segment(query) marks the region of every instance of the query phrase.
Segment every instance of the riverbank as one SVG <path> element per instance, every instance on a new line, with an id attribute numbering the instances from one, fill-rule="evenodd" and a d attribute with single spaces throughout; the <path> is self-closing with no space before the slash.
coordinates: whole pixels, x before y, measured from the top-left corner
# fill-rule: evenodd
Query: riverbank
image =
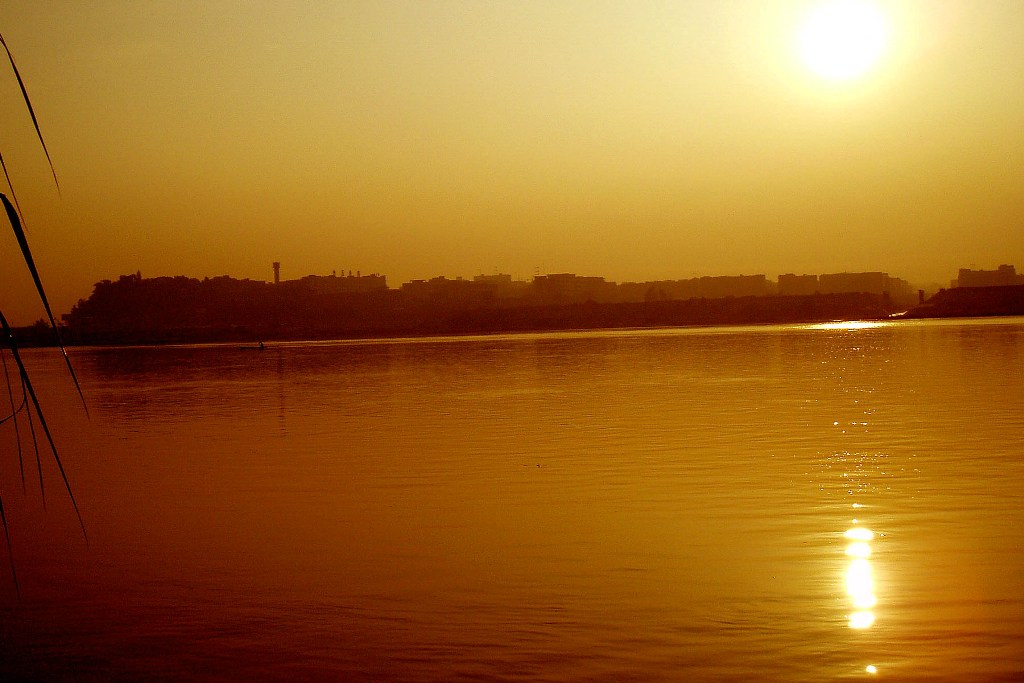
<path id="1" fill-rule="evenodd" d="M 859 319 L 863 320 L 939 318 L 1024 315 L 1024 286 L 954 288 L 943 290 L 916 307 L 901 312 L 887 296 L 865 293 L 819 294 L 800 296 L 755 296 L 656 301 L 604 303 L 592 302 L 555 305 L 492 305 L 467 308 L 462 306 L 414 305 L 381 296 L 365 303 L 351 298 L 346 306 L 327 306 L 324 311 L 296 310 L 287 316 L 254 314 L 250 322 L 227 321 L 177 325 L 165 318 L 122 318 L 115 320 L 91 319 L 89 325 L 66 325 L 60 330 L 66 345 L 141 345 L 275 341 L 382 338 L 630 328 L 806 323 Z M 52 329 L 39 323 L 14 330 L 20 346 L 48 346 L 57 344 Z"/>
<path id="2" fill-rule="evenodd" d="M 1024 286 L 1007 286 L 975 287 L 961 287 L 941 290 L 924 303 L 909 310 L 900 317 L 907 318 L 976 317 L 1024 315 Z"/>
<path id="3" fill-rule="evenodd" d="M 91 320 L 89 326 L 68 326 L 60 330 L 66 345 L 118 345 L 315 340 L 509 333 L 566 330 L 694 326 L 709 326 L 820 322 L 855 319 L 886 319 L 895 312 L 893 304 L 885 295 L 859 293 L 794 296 L 757 296 L 659 301 L 521 306 L 497 305 L 471 308 L 399 305 L 382 297 L 371 306 L 352 306 L 289 316 L 253 316 L 251 322 L 195 325 L 175 325 L 165 320 L 123 318 L 117 321 Z M 54 345 L 54 333 L 44 326 L 36 325 L 16 331 L 21 345 Z"/>

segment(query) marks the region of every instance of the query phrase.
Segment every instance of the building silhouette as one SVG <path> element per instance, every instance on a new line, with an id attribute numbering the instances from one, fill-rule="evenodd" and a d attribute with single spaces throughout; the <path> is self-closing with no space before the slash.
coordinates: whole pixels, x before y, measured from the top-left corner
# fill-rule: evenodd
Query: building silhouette
<path id="1" fill-rule="evenodd" d="M 779 275 L 777 287 L 780 295 L 790 296 L 801 295 L 809 295 L 814 294 L 819 291 L 818 279 L 818 275 L 798 275 L 791 273 Z"/>
<path id="2" fill-rule="evenodd" d="M 1004 264 L 999 266 L 996 270 L 973 270 L 965 268 L 959 269 L 957 279 L 952 282 L 952 287 L 983 287 L 1024 285 L 1024 274 L 1017 274 L 1013 265 Z"/>
<path id="3" fill-rule="evenodd" d="M 478 275 L 470 279 L 441 277 L 405 282 L 397 290 L 389 287 L 385 275 L 346 271 L 281 280 L 279 262 L 273 262 L 274 282 L 239 280 L 227 276 L 199 279 L 180 276 L 142 279 L 141 272 L 97 283 L 90 298 L 80 301 L 62 318 L 70 338 L 79 343 L 154 343 L 174 341 L 333 338 L 665 325 L 723 324 L 813 321 L 846 317 L 884 317 L 913 305 L 916 297 L 907 282 L 880 272 L 780 275 L 777 284 L 762 274 L 616 283 L 601 277 L 566 273 L 538 274 L 529 281 L 517 280 L 508 274 Z M 1019 277 L 1009 265 L 995 272 L 999 278 Z"/>

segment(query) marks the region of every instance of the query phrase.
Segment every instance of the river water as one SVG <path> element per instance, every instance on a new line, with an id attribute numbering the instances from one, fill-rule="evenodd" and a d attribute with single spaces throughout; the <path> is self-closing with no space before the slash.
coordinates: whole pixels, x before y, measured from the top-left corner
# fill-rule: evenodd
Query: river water
<path id="1" fill-rule="evenodd" d="M 21 592 L 17 600 L 9 568 L 0 572 L 0 678 L 24 680 L 409 680 L 1004 681 L 1024 679 L 1024 318 L 841 325 L 623 331 L 357 342 L 270 344 L 262 351 L 226 346 L 71 349 L 92 415 L 87 419 L 54 350 L 25 351 L 90 537 L 86 548 L 52 459 L 44 460 L 45 507 L 23 417 L 24 492 L 11 420 L 0 427 L 0 481 Z"/>

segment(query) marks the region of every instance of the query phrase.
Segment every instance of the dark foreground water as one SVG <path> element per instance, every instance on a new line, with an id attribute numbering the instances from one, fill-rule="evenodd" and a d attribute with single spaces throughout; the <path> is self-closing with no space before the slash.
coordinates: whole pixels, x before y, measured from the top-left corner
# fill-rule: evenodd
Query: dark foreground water
<path id="1" fill-rule="evenodd" d="M 628 331 L 381 342 L 272 345 L 263 352 L 223 346 L 72 350 L 93 415 L 87 422 L 53 350 L 27 352 L 90 535 L 86 549 L 51 460 L 43 463 L 46 511 L 23 418 L 27 494 L 22 489 L 12 421 L 0 427 L 0 480 L 22 592 L 17 602 L 9 569 L 0 572 L 0 680 L 408 680 L 1007 681 L 1024 679 L 1024 319 L 847 326 Z"/>

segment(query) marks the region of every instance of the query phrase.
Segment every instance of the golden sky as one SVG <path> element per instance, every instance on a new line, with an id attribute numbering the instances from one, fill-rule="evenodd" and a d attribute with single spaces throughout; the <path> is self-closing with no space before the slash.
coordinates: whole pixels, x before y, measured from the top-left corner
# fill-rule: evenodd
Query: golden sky
<path id="1" fill-rule="evenodd" d="M 392 287 L 413 278 L 504 272 L 520 277 L 566 271 L 624 281 L 730 274 L 880 270 L 918 282 L 947 282 L 960 266 L 1024 265 L 1024 6 L 1019 0 L 908 0 L 874 3 L 886 19 L 889 41 L 877 64 L 857 79 L 825 80 L 800 58 L 797 36 L 816 0 L 715 0 L 606 2 L 601 0 L 228 2 L 219 0 L 50 2 L 7 0 L 0 8 L 0 27 L 26 80 L 61 183 L 58 197 L 11 74 L 0 77 L 0 145 L 28 222 L 29 236 L 56 310 L 63 313 L 98 280 L 129 273 L 271 279 L 270 262 L 281 261 L 283 278 L 351 269 L 386 274 Z M 0 308 L 22 323 L 40 317 L 9 234 L 0 251 Z"/>

